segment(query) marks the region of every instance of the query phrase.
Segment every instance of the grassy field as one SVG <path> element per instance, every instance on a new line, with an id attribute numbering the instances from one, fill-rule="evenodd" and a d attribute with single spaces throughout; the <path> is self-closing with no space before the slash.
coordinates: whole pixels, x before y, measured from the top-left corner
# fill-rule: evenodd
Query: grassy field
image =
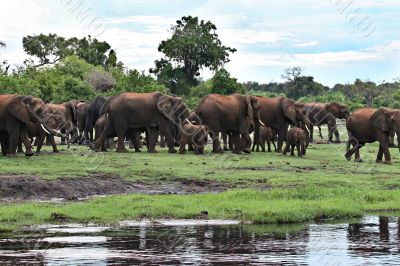
<path id="1" fill-rule="evenodd" d="M 83 147 L 62 148 L 62 153 L 54 155 L 49 152 L 29 158 L 22 157 L 12 158 L 0 157 L 0 173 L 4 175 L 34 175 L 49 179 L 64 177 L 72 178 L 86 176 L 95 173 L 116 174 L 128 180 L 161 181 L 173 180 L 177 178 L 191 180 L 196 179 L 215 180 L 242 188 L 221 193 L 186 195 L 120 195 L 97 198 L 82 202 L 50 203 L 27 202 L 19 203 L 1 203 L 0 208 L 0 230 L 34 224 L 52 222 L 84 222 L 115 223 L 121 220 L 147 218 L 205 218 L 201 213 L 208 212 L 208 218 L 237 219 L 248 222 L 261 223 L 291 223 L 325 219 L 337 219 L 361 216 L 367 212 L 378 211 L 400 211 L 400 160 L 397 149 L 392 149 L 393 165 L 374 164 L 378 144 L 369 144 L 361 150 L 364 163 L 347 162 L 343 156 L 345 144 L 311 144 L 304 159 L 273 153 L 255 153 L 239 156 L 228 153 L 217 155 L 196 156 L 190 152 L 185 155 L 169 154 L 162 148 L 159 154 L 137 153 L 118 154 L 112 151 L 105 153 L 94 153 Z"/>

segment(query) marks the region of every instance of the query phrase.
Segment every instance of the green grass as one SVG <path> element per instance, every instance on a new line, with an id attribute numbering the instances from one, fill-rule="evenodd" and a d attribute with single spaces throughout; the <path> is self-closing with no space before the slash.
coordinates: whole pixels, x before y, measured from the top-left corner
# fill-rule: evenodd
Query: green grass
<path id="1" fill-rule="evenodd" d="M 201 211 L 208 211 L 210 218 L 235 219 L 257 223 L 292 223 L 323 219 L 337 219 L 355 217 L 374 211 L 400 211 L 400 157 L 397 149 L 391 149 L 393 165 L 374 164 L 378 144 L 370 144 L 362 149 L 361 154 L 365 162 L 361 163 L 347 162 L 344 157 L 344 145 L 312 144 L 309 149 L 305 158 L 301 159 L 274 153 L 255 153 L 237 156 L 227 153 L 220 155 L 196 156 L 191 153 L 184 155 L 170 154 L 164 149 L 158 154 L 138 153 L 118 154 L 112 151 L 107 153 L 94 153 L 83 147 L 74 147 L 56 155 L 46 153 L 40 156 L 11 158 L 0 157 L 0 174 L 36 175 L 49 179 L 64 177 L 72 178 L 97 173 L 112 173 L 131 180 L 167 180 L 176 178 L 217 180 L 226 183 L 233 183 L 249 189 L 233 190 L 218 194 L 184 195 L 186 196 L 170 195 L 149 196 L 145 195 L 123 195 L 98 198 L 83 202 L 57 203 L 3 203 L 0 207 L 0 231 L 8 228 L 41 223 L 62 221 L 112 223 L 125 219 L 156 218 L 198 218 Z"/>

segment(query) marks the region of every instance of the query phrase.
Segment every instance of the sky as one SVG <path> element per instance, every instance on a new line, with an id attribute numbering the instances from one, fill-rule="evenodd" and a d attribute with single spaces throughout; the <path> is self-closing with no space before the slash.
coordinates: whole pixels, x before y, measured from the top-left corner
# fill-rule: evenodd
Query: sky
<path id="1" fill-rule="evenodd" d="M 212 21 L 217 27 L 217 32 L 224 45 L 236 48 L 237 52 L 230 56 L 231 60 L 224 67 L 241 82 L 254 81 L 261 83 L 280 81 L 283 70 L 288 67 L 299 66 L 305 69 L 303 74 L 315 76 L 315 80 L 329 86 L 339 83 L 353 82 L 357 78 L 378 82 L 391 81 L 400 76 L 400 0 L 291 0 L 284 1 L 264 0 L 211 0 L 207 1 L 187 0 L 121 0 L 117 1 L 95 0 L 2 0 L 0 12 L 0 40 L 6 42 L 7 48 L 0 48 L 0 61 L 6 60 L 13 65 L 20 64 L 29 57 L 22 49 L 22 37 L 28 35 L 54 33 L 66 37 L 90 35 L 108 42 L 116 50 L 118 58 L 128 67 L 146 71 L 154 65 L 154 61 L 162 57 L 157 48 L 159 43 L 171 35 L 170 27 L 180 17 L 190 15 Z M 213 74 L 209 71 L 203 71 L 202 75 L 205 80 Z"/>

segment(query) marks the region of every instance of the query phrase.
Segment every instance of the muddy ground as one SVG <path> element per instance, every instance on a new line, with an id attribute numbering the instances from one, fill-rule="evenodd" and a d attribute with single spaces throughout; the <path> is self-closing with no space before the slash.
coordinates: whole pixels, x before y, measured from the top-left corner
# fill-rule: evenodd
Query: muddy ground
<path id="1" fill-rule="evenodd" d="M 228 184 L 213 180 L 209 180 L 205 179 L 201 180 L 178 178 L 170 180 L 140 181 L 131 181 L 115 175 L 105 174 L 97 174 L 87 177 L 65 178 L 59 178 L 55 180 L 46 180 L 37 176 L 0 175 L 0 201 L 50 200 L 54 199 L 71 200 L 79 200 L 94 196 L 121 194 L 183 194 L 206 193 L 215 193 L 222 192 L 230 188 L 238 187 L 234 184 Z"/>

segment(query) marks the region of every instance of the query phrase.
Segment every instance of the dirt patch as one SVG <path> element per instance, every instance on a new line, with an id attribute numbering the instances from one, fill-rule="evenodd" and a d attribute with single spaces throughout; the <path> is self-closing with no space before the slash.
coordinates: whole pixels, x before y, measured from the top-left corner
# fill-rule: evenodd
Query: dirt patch
<path id="1" fill-rule="evenodd" d="M 120 194 L 181 194 L 206 193 L 215 193 L 224 191 L 235 186 L 234 184 L 228 184 L 213 180 L 199 180 L 180 178 L 167 181 L 129 181 L 115 175 L 103 174 L 96 174 L 88 177 L 68 178 L 61 178 L 54 180 L 46 180 L 36 176 L 28 176 L 6 175 L 0 176 L 0 201 L 42 200 L 58 199 L 69 200 L 76 200 L 94 196 Z"/>

